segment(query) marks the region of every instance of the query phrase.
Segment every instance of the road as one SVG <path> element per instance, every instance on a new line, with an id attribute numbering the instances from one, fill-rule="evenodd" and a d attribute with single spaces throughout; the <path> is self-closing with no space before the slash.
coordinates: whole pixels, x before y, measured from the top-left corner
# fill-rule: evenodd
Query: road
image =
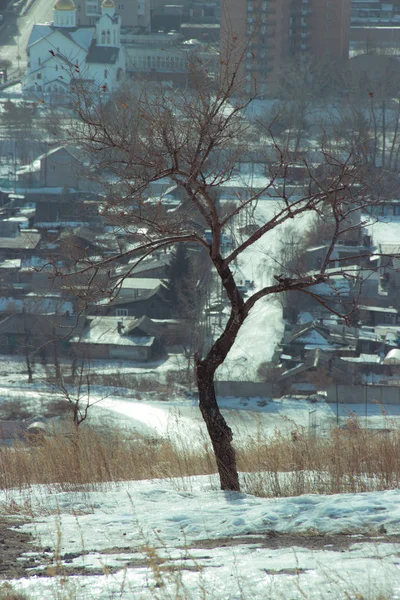
<path id="1" fill-rule="evenodd" d="M 10 77 L 14 77 L 18 75 L 18 66 L 22 76 L 25 72 L 27 60 L 26 51 L 26 45 L 32 28 L 35 23 L 52 22 L 53 2 L 48 0 L 36 0 L 25 15 L 18 18 L 18 14 L 9 11 L 5 11 L 5 24 L 0 34 L 0 57 L 11 61 L 13 65 L 10 71 Z"/>

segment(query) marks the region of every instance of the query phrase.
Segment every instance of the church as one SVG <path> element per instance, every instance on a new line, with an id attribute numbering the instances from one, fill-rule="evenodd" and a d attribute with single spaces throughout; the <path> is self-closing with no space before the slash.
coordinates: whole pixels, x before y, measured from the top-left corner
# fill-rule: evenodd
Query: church
<path id="1" fill-rule="evenodd" d="M 28 65 L 24 85 L 25 91 L 37 91 L 52 94 L 67 94 L 75 83 L 87 85 L 88 89 L 110 91 L 118 86 L 126 69 L 125 50 L 120 44 L 121 17 L 115 14 L 114 0 L 103 0 L 101 7 L 101 15 L 94 26 L 76 26 L 76 7 L 73 0 L 56 0 L 53 11 L 53 24 L 34 24 L 27 45 Z"/>

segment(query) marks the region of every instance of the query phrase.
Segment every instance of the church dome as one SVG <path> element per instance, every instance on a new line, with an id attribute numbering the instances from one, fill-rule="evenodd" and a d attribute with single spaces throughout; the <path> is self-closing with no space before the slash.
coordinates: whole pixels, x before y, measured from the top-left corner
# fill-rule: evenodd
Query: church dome
<path id="1" fill-rule="evenodd" d="M 103 0 L 102 4 L 101 5 L 102 8 L 115 8 L 115 4 L 113 0 Z"/>
<path id="2" fill-rule="evenodd" d="M 76 8 L 75 4 L 73 0 L 57 0 L 55 4 L 54 5 L 54 10 L 63 11 L 72 11 L 76 9 Z"/>

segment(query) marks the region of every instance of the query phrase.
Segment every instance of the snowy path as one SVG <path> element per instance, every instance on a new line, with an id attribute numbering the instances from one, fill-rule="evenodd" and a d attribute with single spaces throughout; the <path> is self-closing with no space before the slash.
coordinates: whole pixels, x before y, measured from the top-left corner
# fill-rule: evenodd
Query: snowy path
<path id="1" fill-rule="evenodd" d="M 282 318 L 282 308 L 278 298 L 264 298 L 255 305 L 241 329 L 233 347 L 230 352 L 225 362 L 218 371 L 218 379 L 236 379 L 251 380 L 257 377 L 257 370 L 260 364 L 271 360 L 276 344 L 280 342 L 284 326 Z M 273 274 L 281 272 L 281 266 L 279 262 L 280 247 L 287 237 L 288 225 L 282 225 L 273 230 L 243 252 L 238 261 L 237 269 L 244 279 L 248 279 L 254 282 L 254 292 L 273 283 Z M 261 224 L 272 218 L 279 208 L 280 203 L 273 201 L 259 200 L 255 215 L 256 220 Z M 293 220 L 300 237 L 307 227 L 310 217 L 307 216 Z M 293 223 L 291 223 L 290 231 L 293 231 Z"/>

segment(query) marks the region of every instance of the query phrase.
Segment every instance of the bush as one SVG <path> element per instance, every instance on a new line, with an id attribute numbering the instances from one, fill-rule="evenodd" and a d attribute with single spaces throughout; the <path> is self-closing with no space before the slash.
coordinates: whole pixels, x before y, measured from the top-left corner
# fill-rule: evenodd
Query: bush
<path id="1" fill-rule="evenodd" d="M 27 405 L 27 404 L 20 400 L 9 400 L 11 401 L 6 401 L 0 404 L 0 418 L 7 420 L 23 420 L 31 418 L 36 415 Z"/>

